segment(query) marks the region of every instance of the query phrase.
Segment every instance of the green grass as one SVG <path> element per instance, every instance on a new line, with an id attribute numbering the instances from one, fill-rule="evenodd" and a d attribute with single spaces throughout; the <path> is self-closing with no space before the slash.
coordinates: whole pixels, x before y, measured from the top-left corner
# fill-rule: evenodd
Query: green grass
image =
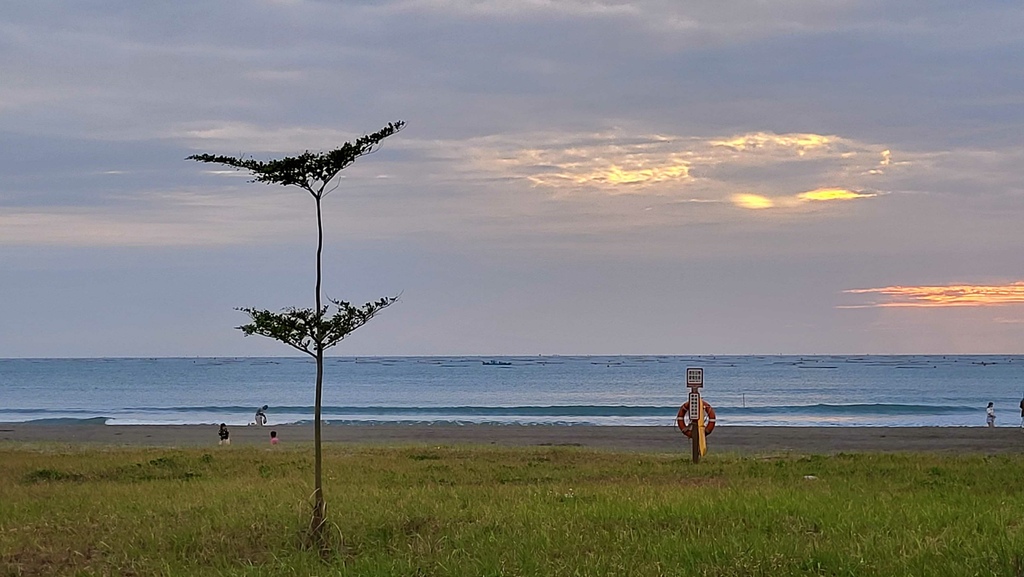
<path id="1" fill-rule="evenodd" d="M 326 447 L 325 486 L 335 538 L 342 542 L 337 555 L 326 561 L 299 546 L 308 516 L 312 471 L 310 446 L 275 450 L 238 447 L 199 450 L 80 448 L 8 445 L 0 448 L 0 575 L 430 575 L 449 576 L 526 575 L 885 575 L 1021 575 L 1024 563 L 1024 457 L 898 454 L 750 457 L 709 455 L 698 467 L 684 455 L 617 454 L 565 448 L 527 449 L 461 448 L 357 448 L 339 445 Z"/>

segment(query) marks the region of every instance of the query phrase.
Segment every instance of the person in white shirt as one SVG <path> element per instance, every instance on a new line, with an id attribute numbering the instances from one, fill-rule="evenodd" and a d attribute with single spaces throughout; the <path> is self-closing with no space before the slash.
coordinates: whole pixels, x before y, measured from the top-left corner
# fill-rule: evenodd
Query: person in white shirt
<path id="1" fill-rule="evenodd" d="M 265 412 L 269 407 L 267 405 L 263 405 L 261 408 L 257 409 L 254 419 L 254 424 L 258 426 L 264 426 L 267 422 L 267 418 Z"/>

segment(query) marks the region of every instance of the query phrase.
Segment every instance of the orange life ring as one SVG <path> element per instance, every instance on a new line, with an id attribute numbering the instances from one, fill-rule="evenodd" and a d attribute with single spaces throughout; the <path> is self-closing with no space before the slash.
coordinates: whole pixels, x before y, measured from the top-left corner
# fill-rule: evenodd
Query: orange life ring
<path id="1" fill-rule="evenodd" d="M 679 407 L 676 420 L 678 428 L 688 437 L 692 437 L 691 429 L 688 418 L 689 408 L 690 403 L 688 401 Z M 716 415 L 714 409 L 707 401 L 702 399 L 702 403 L 705 416 L 705 434 L 708 435 L 713 431 L 716 423 Z"/>

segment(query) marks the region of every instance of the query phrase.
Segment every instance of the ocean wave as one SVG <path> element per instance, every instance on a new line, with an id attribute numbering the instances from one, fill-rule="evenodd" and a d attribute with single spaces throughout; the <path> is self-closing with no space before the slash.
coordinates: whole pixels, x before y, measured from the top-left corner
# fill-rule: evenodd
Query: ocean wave
<path id="1" fill-rule="evenodd" d="M 57 425 L 61 426 L 70 425 L 106 425 L 109 419 L 108 417 L 72 418 L 66 418 L 59 417 L 55 418 L 43 418 L 20 421 L 25 424 L 38 425 Z"/>
<path id="2" fill-rule="evenodd" d="M 674 405 L 543 405 L 509 406 L 322 406 L 322 419 L 331 422 L 561 422 L 574 423 L 615 422 L 628 423 L 673 422 L 679 407 Z M 247 406 L 208 406 L 132 407 L 94 411 L 86 409 L 51 411 L 43 409 L 7 409 L 0 412 L 0 421 L 14 421 L 53 424 L 105 423 L 110 424 L 203 424 L 225 422 L 236 424 L 247 424 L 253 409 Z M 775 420 L 818 418 L 829 420 L 872 418 L 922 417 L 939 419 L 946 416 L 965 416 L 978 414 L 979 408 L 959 405 L 892 404 L 882 403 L 822 404 L 800 405 L 737 406 L 725 404 L 714 405 L 719 419 L 733 422 L 756 423 L 761 420 Z M 312 405 L 271 406 L 267 413 L 273 423 L 280 424 L 309 422 L 314 411 Z"/>
<path id="3" fill-rule="evenodd" d="M 588 405 L 491 406 L 381 406 L 323 406 L 321 410 L 325 414 L 381 415 L 400 414 L 429 414 L 441 412 L 451 414 L 476 415 L 488 414 L 499 415 L 628 415 L 653 415 L 677 410 L 678 406 Z M 114 415 L 137 414 L 160 414 L 205 413 L 234 414 L 239 413 L 252 414 L 256 407 L 231 405 L 202 405 L 198 406 L 173 406 L 157 407 L 139 406 L 109 409 L 103 411 Z M 307 405 L 290 405 L 286 406 L 271 406 L 267 412 L 277 414 L 312 414 L 315 407 Z M 25 414 L 36 414 L 47 411 L 43 409 L 22 408 L 18 409 L 4 409 L 2 413 Z M 91 414 L 90 409 L 61 409 L 60 414 Z"/>
<path id="4" fill-rule="evenodd" d="M 928 415 L 975 414 L 979 412 L 979 408 L 960 405 L 931 405 L 872 403 L 870 404 L 822 404 L 746 407 L 724 406 L 720 409 L 715 409 L 720 413 L 727 411 L 733 413 L 744 415 L 783 415 L 787 414 L 806 415 Z"/>

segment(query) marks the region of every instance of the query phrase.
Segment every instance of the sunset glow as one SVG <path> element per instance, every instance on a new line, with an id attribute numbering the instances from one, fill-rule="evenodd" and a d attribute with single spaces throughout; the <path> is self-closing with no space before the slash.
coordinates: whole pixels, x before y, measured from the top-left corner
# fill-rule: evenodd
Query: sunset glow
<path id="1" fill-rule="evenodd" d="M 873 197 L 878 195 L 871 193 L 862 193 L 840 188 L 821 188 L 793 195 L 771 198 L 760 195 L 747 193 L 735 194 L 730 199 L 733 204 L 740 208 L 755 210 L 773 208 L 795 208 L 805 203 L 812 202 L 842 201 Z"/>
<path id="2" fill-rule="evenodd" d="M 787 148 L 796 150 L 798 155 L 802 155 L 809 150 L 826 147 L 834 141 L 833 137 L 815 134 L 798 133 L 786 134 L 776 134 L 760 132 L 738 136 L 730 139 L 712 141 L 711 145 L 724 147 L 739 151 L 747 151 L 769 147 Z"/>
<path id="3" fill-rule="evenodd" d="M 755 210 L 771 208 L 775 206 L 775 204 L 773 200 L 764 196 L 753 194 L 735 194 L 731 200 L 737 206 L 743 208 Z"/>
<path id="4" fill-rule="evenodd" d="M 970 307 L 1024 304 L 1024 281 L 1018 281 L 1004 285 L 960 285 L 938 286 L 892 286 L 880 288 L 860 289 L 851 289 L 843 292 L 851 294 L 879 294 L 887 300 L 880 302 L 858 305 L 843 306 L 839 308 L 893 307 Z"/>
<path id="5" fill-rule="evenodd" d="M 890 156 L 889 147 L 842 136 L 810 133 L 755 132 L 707 137 L 666 133 L 649 134 L 618 128 L 605 131 L 556 134 L 541 132 L 478 138 L 470 141 L 445 143 L 455 157 L 473 158 L 472 169 L 480 178 L 507 178 L 524 181 L 562 198 L 587 199 L 590 195 L 641 196 L 662 199 L 682 199 L 778 214 L 798 212 L 809 217 L 828 214 L 832 203 L 887 195 L 888 179 L 882 172 Z M 773 175 L 772 179 L 752 184 L 751 175 Z"/>
<path id="6" fill-rule="evenodd" d="M 863 198 L 868 198 L 876 196 L 875 194 L 860 193 L 846 189 L 836 188 L 823 188 L 801 193 L 797 195 L 798 199 L 806 201 L 820 201 L 843 200 L 849 200 Z"/>
<path id="7" fill-rule="evenodd" d="M 688 177 L 689 166 L 681 165 L 631 169 L 613 165 L 605 169 L 601 169 L 589 174 L 577 176 L 577 182 L 590 182 L 605 183 L 613 185 L 654 183 Z"/>
<path id="8" fill-rule="evenodd" d="M 538 174 L 527 177 L 533 184 L 553 188 L 560 188 L 566 186 L 598 186 L 613 194 L 638 192 L 638 189 L 650 185 L 674 181 L 682 181 L 689 178 L 689 166 L 680 163 L 671 165 L 645 168 L 641 167 L 630 168 L 617 165 L 599 167 L 565 166 L 568 171 L 549 174 Z"/>

